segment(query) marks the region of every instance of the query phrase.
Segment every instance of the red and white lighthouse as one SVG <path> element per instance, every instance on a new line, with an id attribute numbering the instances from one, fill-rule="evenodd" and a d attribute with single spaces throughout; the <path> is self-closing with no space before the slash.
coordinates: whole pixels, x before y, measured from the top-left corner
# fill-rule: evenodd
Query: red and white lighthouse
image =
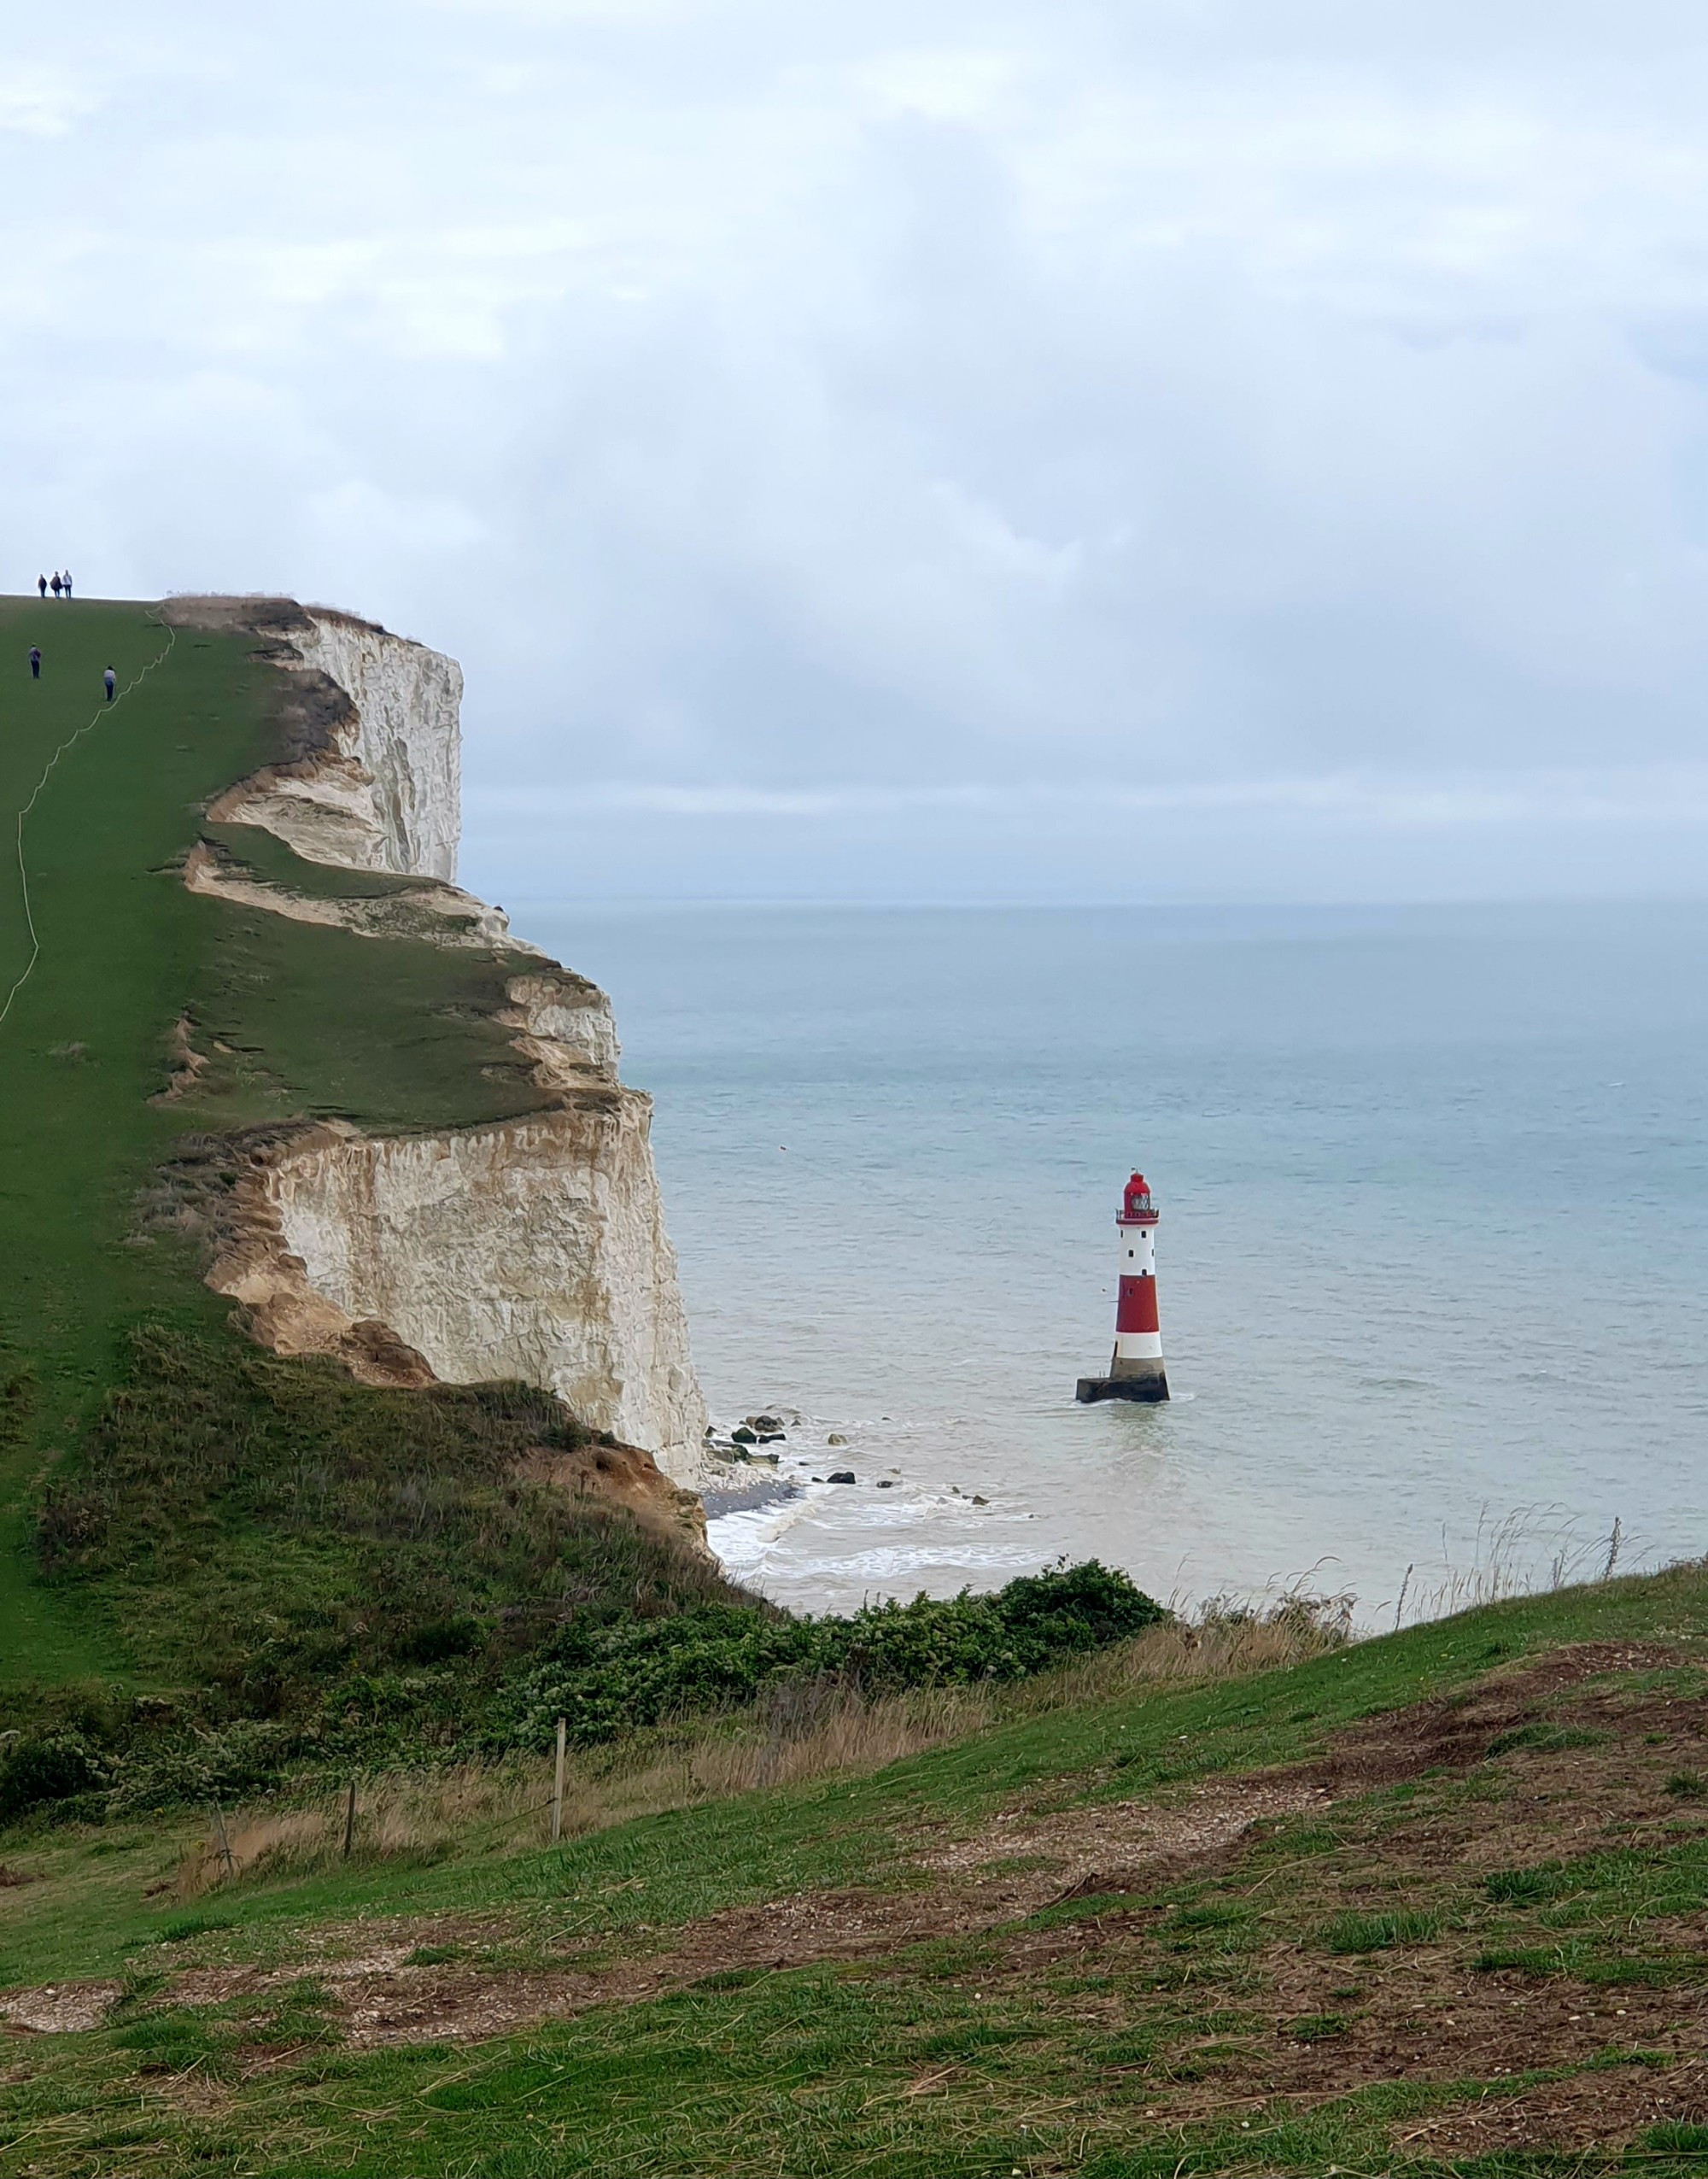
<path id="1" fill-rule="evenodd" d="M 1155 1259 L 1155 1232 L 1160 1218 L 1145 1178 L 1135 1171 L 1126 1185 L 1115 1221 L 1119 1239 L 1120 1260 L 1115 1345 L 1108 1376 L 1078 1379 L 1075 1399 L 1086 1403 L 1109 1399 L 1155 1403 L 1169 1400 L 1161 1342 Z"/>

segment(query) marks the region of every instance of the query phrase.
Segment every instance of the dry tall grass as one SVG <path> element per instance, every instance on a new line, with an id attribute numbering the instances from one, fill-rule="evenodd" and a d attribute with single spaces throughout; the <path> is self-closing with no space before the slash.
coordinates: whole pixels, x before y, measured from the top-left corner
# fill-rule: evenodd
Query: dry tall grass
<path id="1" fill-rule="evenodd" d="M 1234 1678 L 1298 1663 L 1343 1643 L 1348 1633 L 1340 1602 L 1290 1597 L 1260 1612 L 1209 1605 L 1194 1622 L 1177 1620 L 1092 1656 L 1015 1685 L 924 1690 L 869 1701 L 856 1690 L 824 1681 L 782 1683 L 744 1712 L 652 1734 L 619 1748 L 571 1753 L 565 1780 L 563 1835 L 574 1838 L 641 1816 L 825 1777 L 863 1774 L 1009 1719 L 1105 1702 L 1170 1683 Z M 549 1842 L 552 1760 L 518 1757 L 496 1765 L 380 1773 L 360 1786 L 351 1858 L 367 1863 L 535 1849 Z M 306 1803 L 260 1802 L 227 1815 L 224 1845 L 215 1830 L 185 1854 L 177 1876 L 177 1895 L 185 1900 L 243 1877 L 306 1874 L 336 1865 L 342 1854 L 345 1807 L 342 1789 Z"/>
<path id="2" fill-rule="evenodd" d="M 1440 1571 L 1421 1563 L 1409 1567 L 1392 1609 L 1392 1626 L 1422 1624 L 1478 1608 L 1613 1578 L 1622 1567 L 1628 1573 L 1654 1569 L 1658 1555 L 1652 1546 L 1627 1532 L 1617 1517 L 1606 1534 L 1586 1532 L 1576 1516 L 1558 1505 L 1534 1504 L 1514 1508 L 1498 1519 L 1485 1504 L 1479 1513 L 1468 1567 L 1452 1565 L 1444 1532 Z M 1389 1607 L 1377 1607 L 1384 1622 Z"/>

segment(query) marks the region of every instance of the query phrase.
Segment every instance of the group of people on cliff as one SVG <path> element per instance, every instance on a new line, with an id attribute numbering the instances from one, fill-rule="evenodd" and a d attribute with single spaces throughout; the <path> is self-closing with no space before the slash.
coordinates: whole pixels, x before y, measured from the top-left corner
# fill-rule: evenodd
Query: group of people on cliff
<path id="1" fill-rule="evenodd" d="M 67 600 L 73 595 L 73 580 L 70 571 L 56 571 L 52 577 L 38 576 L 38 593 L 44 599 L 50 589 L 56 599 L 62 597 Z"/>

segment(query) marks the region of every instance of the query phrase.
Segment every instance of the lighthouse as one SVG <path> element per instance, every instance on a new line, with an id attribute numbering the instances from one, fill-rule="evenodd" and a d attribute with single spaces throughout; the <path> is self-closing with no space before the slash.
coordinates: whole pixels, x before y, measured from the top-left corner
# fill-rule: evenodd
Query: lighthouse
<path id="1" fill-rule="evenodd" d="M 1160 1217 L 1145 1178 L 1135 1171 L 1126 1185 L 1116 1217 L 1120 1256 L 1115 1344 L 1108 1376 L 1078 1379 L 1075 1399 L 1085 1403 L 1112 1399 L 1149 1403 L 1167 1402 L 1169 1396 L 1161 1343 L 1155 1260 L 1155 1233 Z"/>

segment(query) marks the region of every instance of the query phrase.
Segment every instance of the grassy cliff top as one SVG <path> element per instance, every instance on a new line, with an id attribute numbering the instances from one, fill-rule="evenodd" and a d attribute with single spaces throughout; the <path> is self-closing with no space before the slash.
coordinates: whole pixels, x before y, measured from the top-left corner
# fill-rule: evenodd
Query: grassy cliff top
<path id="1" fill-rule="evenodd" d="M 187 1247 L 143 1228 L 137 1203 L 179 1139 L 293 1119 L 335 1116 L 388 1133 L 472 1123 L 535 1109 L 547 1099 L 494 1015 L 508 975 L 533 958 L 444 949 L 418 940 L 361 936 L 190 894 L 178 872 L 212 797 L 263 764 L 289 755 L 285 680 L 243 632 L 167 628 L 148 604 L 0 600 L 0 999 L 23 975 L 0 1031 L 0 1681 L 127 1669 L 131 1647 L 110 1615 L 75 1605 L 38 1579 L 32 1513 L 43 1479 L 68 1458 L 132 1366 L 132 1333 L 144 1325 L 202 1339 L 229 1340 L 229 1304 L 206 1290 Z M 373 877 L 305 866 L 270 836 L 222 826 L 218 844 L 229 855 L 252 843 L 269 881 L 368 898 Z M 190 1095 L 162 1104 L 180 1021 L 212 1062 Z M 101 675 L 111 665 L 122 694 L 106 706 Z M 44 655 L 38 682 L 26 665 L 32 643 Z M 27 902 L 15 854 L 19 812 Z"/>

